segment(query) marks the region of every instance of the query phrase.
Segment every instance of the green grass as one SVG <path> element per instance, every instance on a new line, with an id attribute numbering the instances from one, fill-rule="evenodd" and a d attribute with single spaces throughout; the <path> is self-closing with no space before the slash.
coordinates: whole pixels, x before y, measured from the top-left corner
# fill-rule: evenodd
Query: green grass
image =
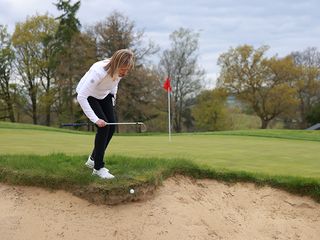
<path id="1" fill-rule="evenodd" d="M 196 164 L 190 161 L 182 159 L 177 159 L 173 160 L 154 158 L 132 158 L 112 155 L 112 160 L 108 161 L 108 166 L 117 177 L 116 179 L 105 181 L 90 175 L 91 171 L 83 165 L 83 160 L 87 156 L 68 156 L 64 154 L 52 154 L 47 156 L 29 155 L 0 155 L 0 181 L 12 184 L 36 186 L 57 189 L 64 189 L 72 191 L 80 187 L 84 187 L 91 185 L 107 191 L 114 189 L 120 189 L 127 191 L 131 188 L 146 183 L 152 185 L 156 185 L 164 179 L 176 174 L 180 174 L 196 178 L 207 178 L 219 180 L 227 182 L 252 182 L 258 185 L 268 185 L 289 191 L 293 193 L 310 196 L 320 202 L 320 180 L 309 178 L 286 176 L 269 175 L 258 173 L 251 173 L 244 171 L 217 170 L 209 166 Z"/>
<path id="2" fill-rule="evenodd" d="M 90 170 L 86 169 L 83 164 L 91 150 L 94 137 L 93 133 L 80 133 L 75 131 L 35 126 L 31 125 L 9 124 L 0 122 L 0 180 L 11 183 L 70 189 L 76 186 L 96 185 L 104 189 L 125 188 L 142 183 L 157 184 L 163 179 L 177 173 L 199 178 L 211 178 L 226 181 L 246 181 L 278 187 L 293 192 L 311 196 L 318 200 L 320 199 L 320 156 L 318 151 L 320 144 L 320 131 L 266 130 L 235 131 L 225 132 L 186 134 L 174 134 L 170 143 L 166 134 L 132 135 L 116 135 L 112 140 L 106 156 L 106 162 L 111 171 L 116 175 L 117 179 L 107 182 L 91 177 Z"/>
<path id="3" fill-rule="evenodd" d="M 246 130 L 228 131 L 209 133 L 204 133 L 211 135 L 211 134 L 216 135 L 231 135 L 244 136 L 265 137 L 277 138 L 288 139 L 300 140 L 315 141 L 320 141 L 320 131 L 308 130 L 291 130 L 265 129 L 261 129 L 257 130 L 249 130 L 251 131 Z"/>
<path id="4" fill-rule="evenodd" d="M 274 137 L 262 137 L 263 132 L 255 131 L 248 131 L 247 134 L 260 134 L 259 137 L 246 136 L 235 133 L 231 135 L 230 132 L 216 134 L 188 134 L 174 135 L 170 144 L 166 135 L 134 136 L 115 136 L 112 140 L 106 156 L 107 162 L 111 159 L 108 153 L 129 157 L 137 157 L 152 158 L 157 157 L 167 159 L 172 159 L 181 158 L 193 161 L 200 164 L 205 164 L 218 169 L 227 169 L 237 171 L 258 172 L 266 174 L 273 174 L 291 176 L 298 176 L 319 178 L 320 174 L 320 159 L 318 151 L 320 142 L 314 140 L 310 141 L 302 140 L 298 140 L 299 133 L 295 134 L 295 140 L 284 139 L 285 135 L 280 138 L 278 136 Z M 45 155 L 53 153 L 64 153 L 70 155 L 86 155 L 91 153 L 94 136 L 93 134 L 83 135 L 54 131 L 41 131 L 25 129 L 0 129 L 0 150 L 1 154 L 26 154 Z M 311 139 L 318 137 L 310 134 Z M 309 135 L 302 135 L 303 138 Z"/>

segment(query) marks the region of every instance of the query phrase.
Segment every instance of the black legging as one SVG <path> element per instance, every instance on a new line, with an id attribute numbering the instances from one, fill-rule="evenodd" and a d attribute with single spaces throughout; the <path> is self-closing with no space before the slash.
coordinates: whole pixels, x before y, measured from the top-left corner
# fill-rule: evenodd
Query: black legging
<path id="1" fill-rule="evenodd" d="M 98 127 L 96 124 L 97 130 L 95 138 L 94 147 L 91 156 L 94 160 L 94 167 L 97 171 L 104 166 L 104 160 L 103 162 L 105 151 L 115 131 L 115 125 L 108 125 L 104 127 Z M 115 123 L 115 116 L 113 108 L 112 99 L 113 95 L 109 94 L 105 98 L 100 100 L 90 96 L 87 99 L 91 107 L 97 116 L 98 117 L 109 123 Z"/>

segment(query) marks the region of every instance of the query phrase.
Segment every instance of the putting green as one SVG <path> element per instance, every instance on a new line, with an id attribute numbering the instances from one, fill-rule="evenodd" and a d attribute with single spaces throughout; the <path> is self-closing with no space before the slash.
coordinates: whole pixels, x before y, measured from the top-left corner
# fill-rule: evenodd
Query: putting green
<path id="1" fill-rule="evenodd" d="M 320 157 L 319 150 L 320 142 L 316 141 L 295 140 L 265 137 L 222 135 L 183 134 L 172 136 L 172 140 L 169 144 L 167 135 L 133 136 L 114 136 L 110 144 L 106 157 L 107 161 L 114 154 L 135 157 L 165 158 L 172 159 L 181 158 L 188 159 L 217 168 L 224 168 L 229 169 L 280 175 L 320 178 Z M 28 154 L 45 155 L 51 153 L 64 153 L 74 155 L 88 155 L 91 151 L 94 138 L 94 135 L 78 134 L 42 130 L 20 129 L 12 129 L 0 128 L 0 154 Z"/>

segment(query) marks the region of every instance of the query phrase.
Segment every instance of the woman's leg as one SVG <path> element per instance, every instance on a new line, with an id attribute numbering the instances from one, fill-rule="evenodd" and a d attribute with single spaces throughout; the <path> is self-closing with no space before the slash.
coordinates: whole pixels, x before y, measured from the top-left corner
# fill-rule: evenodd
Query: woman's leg
<path id="1" fill-rule="evenodd" d="M 92 153 L 91 156 L 94 160 L 94 167 L 97 171 L 98 170 L 104 166 L 103 157 L 104 159 L 105 146 L 107 145 L 109 128 L 106 126 L 101 128 L 97 126 L 97 130 L 94 143 L 94 148 Z M 88 96 L 88 101 L 91 107 L 95 113 L 99 118 L 104 120 L 107 121 L 107 118 L 103 110 L 101 100 L 95 98 L 90 96 L 89 98 Z"/>
<path id="2" fill-rule="evenodd" d="M 113 105 L 112 100 L 112 96 L 110 93 L 107 97 L 102 100 L 99 100 L 102 102 L 101 106 L 104 113 L 106 117 L 108 123 L 115 123 L 115 117 Z M 105 143 L 105 151 L 115 131 L 116 126 L 114 125 L 110 125 L 106 127 L 110 130 L 108 130 L 107 140 Z"/>

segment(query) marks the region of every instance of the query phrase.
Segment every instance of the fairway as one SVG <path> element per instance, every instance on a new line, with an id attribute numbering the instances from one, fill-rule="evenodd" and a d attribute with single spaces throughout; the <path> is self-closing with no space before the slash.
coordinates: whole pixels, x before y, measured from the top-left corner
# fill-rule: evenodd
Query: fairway
<path id="1" fill-rule="evenodd" d="M 165 135 L 147 135 L 123 136 L 115 135 L 107 152 L 106 157 L 107 162 L 113 155 L 117 155 L 133 157 L 154 158 L 177 159 L 181 158 L 194 161 L 200 164 L 205 164 L 216 169 L 223 169 L 275 175 L 310 177 L 320 180 L 320 156 L 319 152 L 320 141 L 315 141 L 297 140 L 276 138 L 270 137 L 241 136 L 219 133 L 219 135 L 199 134 L 193 135 L 189 134 L 173 135 L 172 142 L 168 142 L 168 137 Z M 0 154 L 27 154 L 46 155 L 52 153 L 64 153 L 70 155 L 87 155 L 91 153 L 94 137 L 94 133 L 83 134 L 32 129 L 12 129 L 0 128 Z"/>

